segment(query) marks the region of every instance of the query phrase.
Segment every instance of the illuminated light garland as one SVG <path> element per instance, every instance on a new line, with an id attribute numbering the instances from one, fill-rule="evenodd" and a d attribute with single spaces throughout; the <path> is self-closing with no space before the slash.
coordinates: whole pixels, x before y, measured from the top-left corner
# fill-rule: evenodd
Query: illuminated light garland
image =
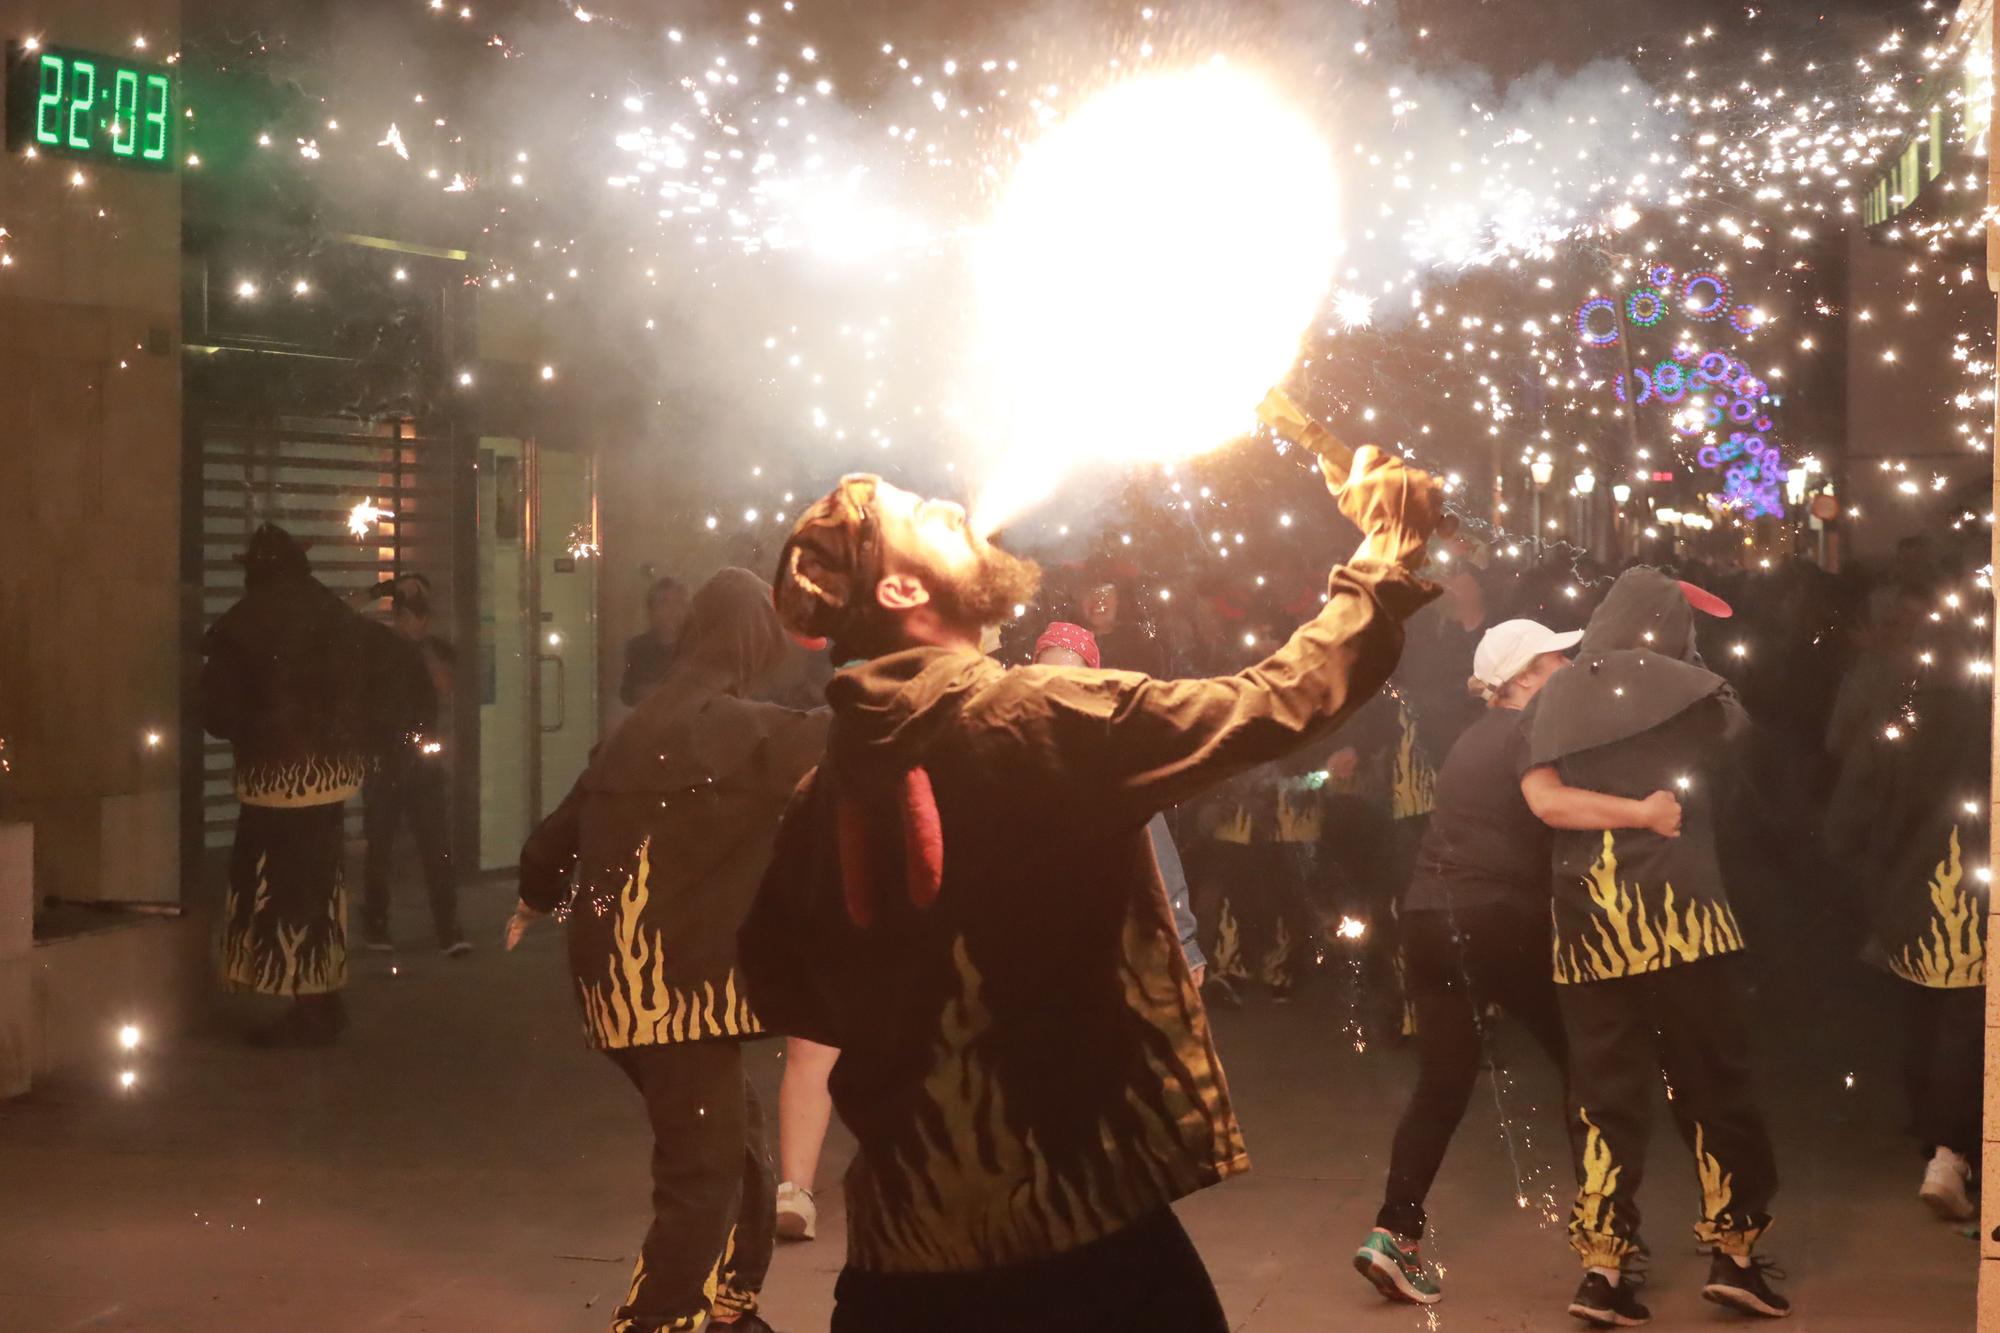
<path id="1" fill-rule="evenodd" d="M 1666 313 L 1666 302 L 1659 292 L 1649 289 L 1641 289 L 1631 294 L 1626 303 L 1626 314 L 1629 322 L 1642 327 L 1651 327 L 1659 323 Z"/>
<path id="2" fill-rule="evenodd" d="M 1587 345 L 1598 347 L 1608 346 L 1616 343 L 1620 337 L 1616 305 L 1611 299 L 1599 297 L 1587 301 L 1577 308 L 1575 317 L 1579 336 Z M 1610 328 L 1601 332 L 1592 326 L 1592 316 L 1600 310 L 1609 314 Z"/>
<path id="3" fill-rule="evenodd" d="M 1647 278 L 1652 287 L 1663 291 L 1673 288 L 1676 278 L 1676 270 L 1669 264 L 1655 264 L 1648 271 Z"/>
<path id="4" fill-rule="evenodd" d="M 1754 333 L 1763 325 L 1764 318 L 1761 312 L 1755 307 L 1745 305 L 1737 307 L 1730 315 L 1730 325 L 1740 333 L 1747 335 Z"/>
<path id="5" fill-rule="evenodd" d="M 1673 403 L 1680 401 L 1686 392 L 1688 379 L 1686 368 L 1677 361 L 1663 360 L 1654 367 L 1652 375 L 1653 388 L 1663 402 Z"/>
<path id="6" fill-rule="evenodd" d="M 1728 311 L 1731 293 L 1731 287 L 1720 274 L 1705 270 L 1690 275 L 1682 286 L 1681 293 L 1687 316 L 1701 322 L 1709 322 L 1722 318 Z M 1703 299 L 1696 294 L 1704 288 L 1710 293 L 1708 299 Z"/>

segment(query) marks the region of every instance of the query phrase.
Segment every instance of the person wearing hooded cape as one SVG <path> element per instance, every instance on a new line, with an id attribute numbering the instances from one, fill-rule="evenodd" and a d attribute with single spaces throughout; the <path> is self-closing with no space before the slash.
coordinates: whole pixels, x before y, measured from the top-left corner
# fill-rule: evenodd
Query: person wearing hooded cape
<path id="1" fill-rule="evenodd" d="M 1702 666 L 1695 648 L 1694 607 L 1728 615 L 1727 604 L 1654 568 L 1624 572 L 1591 618 L 1573 666 L 1553 677 L 1528 710 L 1529 752 L 1522 790 L 1535 814 L 1553 827 L 1553 968 L 1570 1056 L 1570 1133 L 1580 1182 L 1569 1230 L 1587 1272 L 1570 1312 L 1593 1324 L 1625 1324 L 1648 1317 L 1625 1268 L 1639 1249 L 1639 1195 L 1654 1092 L 1664 1074 L 1676 1127 L 1696 1160 L 1703 1191 L 1695 1236 L 1714 1256 L 1704 1297 L 1749 1313 L 1782 1317 L 1790 1306 L 1768 1286 L 1768 1264 L 1752 1257 L 1778 1183 L 1771 1137 L 1751 1087 L 1749 1031 L 1739 955 L 1745 945 L 1727 894 L 1715 846 L 1714 773 L 1724 747 L 1748 723 L 1727 682 Z M 1601 814 L 1601 797 L 1643 800 L 1661 792 L 1679 795 L 1683 817 L 1677 837 L 1647 828 L 1618 828 Z"/>
<path id="2" fill-rule="evenodd" d="M 1864 961 L 1891 977 L 1903 1020 L 1903 1074 L 1912 1122 L 1927 1160 L 1918 1195 L 1943 1219 L 1959 1223 L 1979 1216 L 1972 1190 L 1980 1156 L 1983 1089 L 1988 891 L 1974 867 L 1985 864 L 1991 733 L 1989 678 L 1959 668 L 1960 660 L 1984 660 L 1984 644 L 1956 640 L 1957 625 L 1927 637 L 1922 660 L 1913 644 L 1899 658 L 1921 674 L 1900 679 L 1893 727 L 1859 743 L 1873 753 L 1865 782 L 1828 819 L 1864 834 L 1858 879 L 1863 886 Z"/>
<path id="3" fill-rule="evenodd" d="M 959 505 L 921 499 L 868 475 L 852 475 L 803 513 L 778 560 L 778 607 L 793 635 L 831 638 L 845 667 L 826 691 L 835 715 L 826 758 L 787 809 L 770 869 L 743 933 L 742 958 L 752 1000 L 774 1028 L 840 1048 L 829 1089 L 858 1149 L 845 1177 L 848 1259 L 837 1285 L 833 1333 L 1093 1333 L 1105 1329 L 1219 1333 L 1229 1327 L 1206 1271 L 1169 1205 L 1248 1168 L 1248 1156 L 1146 831 L 1153 816 L 1219 782 L 1328 734 L 1381 685 L 1401 651 L 1403 621 L 1435 593 L 1413 572 L 1439 516 L 1437 483 L 1365 448 L 1339 498 L 1365 537 L 1356 559 L 1331 571 L 1326 605 L 1268 658 L 1230 677 L 1167 681 L 1126 672 L 1050 666 L 1008 668 L 979 653 L 980 632 L 1033 594 L 1040 572 L 974 533 Z"/>
<path id="4" fill-rule="evenodd" d="M 313 577 L 304 548 L 283 529 L 268 522 L 257 529 L 240 559 L 245 571 L 245 594 L 204 633 L 200 691 L 203 728 L 233 745 L 235 794 L 240 804 L 222 914 L 219 972 L 226 987 L 293 999 L 285 1017 L 251 1036 L 259 1045 L 326 1045 L 346 1025 L 341 996 L 347 972 L 343 804 L 359 790 L 371 756 L 381 748 L 376 708 L 384 693 L 388 630 L 363 618 Z"/>
<path id="5" fill-rule="evenodd" d="M 784 804 L 824 746 L 829 716 L 755 700 L 750 691 L 789 651 L 765 582 L 745 569 L 724 569 L 695 593 L 672 671 L 598 749 L 568 796 L 527 839 L 520 860 L 520 906 L 508 934 L 511 949 L 531 916 L 554 913 L 566 919 L 568 952 L 586 1041 L 614 1061 L 642 1094 L 653 1126 L 654 1221 L 645 1238 L 627 1296 L 612 1318 L 612 1333 L 654 1333 L 716 1325 L 746 1330 L 769 1329 L 755 1311 L 774 1245 L 776 1188 L 760 1106 L 745 1076 L 740 1042 L 765 1033 L 737 970 L 737 933 L 762 875 Z"/>

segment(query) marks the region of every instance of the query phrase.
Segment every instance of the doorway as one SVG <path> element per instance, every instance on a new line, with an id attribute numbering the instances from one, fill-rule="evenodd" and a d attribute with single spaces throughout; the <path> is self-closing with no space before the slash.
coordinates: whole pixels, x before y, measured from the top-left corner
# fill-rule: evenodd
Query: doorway
<path id="1" fill-rule="evenodd" d="M 598 733 L 595 478 L 591 460 L 583 454 L 514 438 L 486 437 L 480 443 L 478 495 L 479 644 L 480 660 L 479 735 L 480 739 L 479 864 L 482 871 L 512 868 L 533 825 L 558 804 L 583 770 Z"/>

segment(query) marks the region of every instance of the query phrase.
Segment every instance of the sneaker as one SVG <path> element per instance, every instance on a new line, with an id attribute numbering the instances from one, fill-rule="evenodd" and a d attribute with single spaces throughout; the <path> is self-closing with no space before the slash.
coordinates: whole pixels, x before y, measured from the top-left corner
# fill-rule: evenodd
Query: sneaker
<path id="1" fill-rule="evenodd" d="M 1388 1300 L 1432 1306 L 1442 1300 L 1441 1286 L 1426 1273 L 1415 1242 L 1405 1242 L 1384 1229 L 1378 1228 L 1371 1232 L 1354 1256 L 1354 1268 Z"/>
<path id="2" fill-rule="evenodd" d="M 797 1242 L 812 1241 L 816 1235 L 816 1207 L 812 1193 L 789 1182 L 783 1182 L 778 1186 L 776 1198 L 776 1235 L 781 1240 Z"/>
<path id="3" fill-rule="evenodd" d="M 1650 1310 L 1638 1301 L 1636 1291 L 1639 1283 L 1635 1274 L 1627 1272 L 1616 1285 L 1598 1271 L 1587 1272 L 1568 1308 L 1568 1313 L 1575 1318 L 1599 1327 L 1634 1327 L 1647 1324 L 1651 1317 Z"/>
<path id="4" fill-rule="evenodd" d="M 1211 974 L 1201 989 L 1204 1006 L 1215 1008 L 1235 1009 L 1241 1007 L 1242 1002 L 1240 994 L 1230 980 L 1221 976 Z"/>
<path id="5" fill-rule="evenodd" d="M 1943 1221 L 1964 1222 L 1978 1216 L 1970 1191 L 1971 1169 L 1965 1159 L 1951 1149 L 1939 1147 L 1927 1165 L 1918 1195 Z"/>
<path id="6" fill-rule="evenodd" d="M 461 937 L 444 946 L 441 950 L 445 956 L 451 958 L 460 958 L 472 952 L 474 947 L 470 941 Z"/>
<path id="7" fill-rule="evenodd" d="M 1702 1293 L 1705 1299 L 1746 1313 L 1769 1318 L 1784 1318 L 1792 1312 L 1790 1302 L 1769 1287 L 1766 1276 L 1784 1279 L 1785 1273 L 1769 1260 L 1752 1258 L 1748 1266 L 1740 1265 L 1728 1255 L 1717 1253 L 1712 1257 L 1709 1277 Z"/>

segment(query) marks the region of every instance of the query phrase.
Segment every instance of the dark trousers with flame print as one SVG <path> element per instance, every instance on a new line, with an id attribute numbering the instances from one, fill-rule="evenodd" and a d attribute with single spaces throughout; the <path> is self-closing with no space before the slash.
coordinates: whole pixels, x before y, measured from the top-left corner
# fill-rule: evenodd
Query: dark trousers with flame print
<path id="1" fill-rule="evenodd" d="M 766 1140 L 763 1110 L 745 1076 L 740 1045 L 732 1040 L 715 1040 L 633 1047 L 607 1052 L 644 1097 L 654 1134 L 652 1164 L 654 1221 L 646 1235 L 627 1296 L 612 1318 L 611 1333 L 676 1333 L 708 1326 L 710 1312 L 730 1314 L 754 1312 L 775 1244 L 775 1176 Z"/>
<path id="2" fill-rule="evenodd" d="M 1636 1250 L 1640 1218 L 1638 1203 L 1654 1099 L 1664 1077 L 1671 1115 L 1684 1143 L 1695 1156 L 1701 1193 L 1695 1236 L 1701 1245 L 1745 1257 L 1770 1224 L 1769 1205 L 1778 1187 L 1776 1164 L 1767 1126 L 1752 1091 L 1750 1052 L 1738 954 L 1681 964 L 1640 976 L 1557 986 L 1570 1055 L 1570 1132 L 1577 1165 L 1578 1194 L 1570 1225 L 1572 1245 L 1587 1266 L 1621 1268 Z"/>

